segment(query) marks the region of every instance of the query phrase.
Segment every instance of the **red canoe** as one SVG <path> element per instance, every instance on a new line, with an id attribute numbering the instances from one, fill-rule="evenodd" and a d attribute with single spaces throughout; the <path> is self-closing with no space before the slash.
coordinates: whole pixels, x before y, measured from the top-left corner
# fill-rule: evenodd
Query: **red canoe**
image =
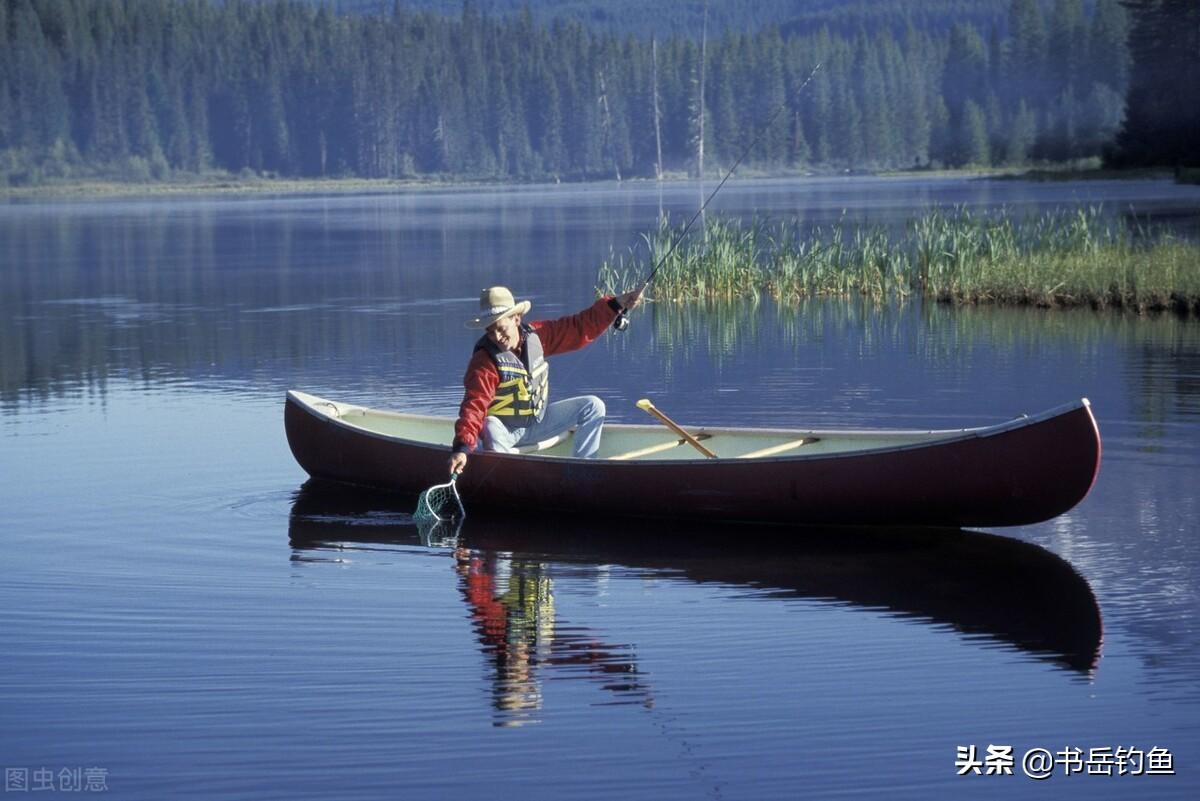
<path id="1" fill-rule="evenodd" d="M 571 458 L 569 434 L 519 454 L 475 453 L 457 484 L 466 507 L 510 507 L 531 515 L 541 510 L 606 515 L 797 524 L 974 526 L 1022 525 L 1046 520 L 1070 510 L 1088 494 L 1099 471 L 1102 442 L 1087 399 L 1034 415 L 983 428 L 931 431 L 806 431 L 781 429 L 689 428 L 718 458 L 707 458 L 665 426 L 606 424 L 599 459 Z M 288 442 L 298 462 L 312 477 L 413 493 L 446 480 L 453 419 L 375 410 L 290 391 L 284 408 Z"/>

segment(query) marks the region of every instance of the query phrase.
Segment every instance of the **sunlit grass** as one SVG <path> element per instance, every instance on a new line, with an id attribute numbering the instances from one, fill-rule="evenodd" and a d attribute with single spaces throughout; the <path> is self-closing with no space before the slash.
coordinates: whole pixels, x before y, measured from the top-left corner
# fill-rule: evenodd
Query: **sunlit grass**
<path id="1" fill-rule="evenodd" d="M 845 223 L 809 230 L 796 221 L 775 223 L 710 218 L 702 232 L 681 243 L 656 274 L 652 295 L 658 300 L 734 299 L 766 294 L 782 300 L 829 296 L 860 296 L 880 301 L 914 295 L 944 302 L 1060 306 L 1113 307 L 1200 313 L 1200 245 L 1103 216 L 1097 208 L 1049 212 L 1037 217 L 1016 219 L 1006 212 L 984 216 L 962 209 L 931 211 L 907 224 L 902 232 L 891 233 L 882 227 Z M 678 230 L 664 224 L 645 240 L 648 247 L 609 257 L 599 269 L 598 288 L 607 292 L 639 283 L 666 252 Z"/>

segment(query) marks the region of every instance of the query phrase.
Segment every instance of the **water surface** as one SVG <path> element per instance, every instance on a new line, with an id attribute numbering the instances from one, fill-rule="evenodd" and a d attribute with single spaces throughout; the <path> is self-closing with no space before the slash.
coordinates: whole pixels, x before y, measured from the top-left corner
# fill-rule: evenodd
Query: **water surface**
<path id="1" fill-rule="evenodd" d="M 1098 484 L 1081 506 L 1048 524 L 991 532 L 781 530 L 703 526 L 683 530 L 608 521 L 548 519 L 533 508 L 422 538 L 403 499 L 312 485 L 292 460 L 282 433 L 282 392 L 291 387 L 369 405 L 451 414 L 473 335 L 463 327 L 482 285 L 507 282 L 543 316 L 572 312 L 589 302 L 597 264 L 653 228 L 659 210 L 688 214 L 701 188 L 603 185 L 373 196 L 16 204 L 0 207 L 0 494 L 5 512 L 0 593 L 0 763 L 24 771 L 101 768 L 112 797 L 794 798 L 798 796 L 1192 798 L 1200 786 L 1197 487 L 1200 464 L 1200 323 L 1098 312 L 816 302 L 782 308 L 768 302 L 703 309 L 652 305 L 627 332 L 552 362 L 555 394 L 600 393 L 615 420 L 642 422 L 633 401 L 646 396 L 678 420 L 717 425 L 937 428 L 992 423 L 1085 396 L 1092 400 L 1106 448 Z M 1031 211 L 1080 203 L 1194 227 L 1200 191 L 1160 182 L 1106 183 L 851 180 L 731 182 L 713 204 L 727 214 L 799 215 L 817 225 L 845 216 L 893 225 L 938 204 Z M 1042 783 L 1022 775 L 1019 756 L 1032 748 L 1169 748 L 1175 776 L 1056 776 Z M 1019 758 L 1014 776 L 955 776 L 956 747 L 1011 744 Z"/>

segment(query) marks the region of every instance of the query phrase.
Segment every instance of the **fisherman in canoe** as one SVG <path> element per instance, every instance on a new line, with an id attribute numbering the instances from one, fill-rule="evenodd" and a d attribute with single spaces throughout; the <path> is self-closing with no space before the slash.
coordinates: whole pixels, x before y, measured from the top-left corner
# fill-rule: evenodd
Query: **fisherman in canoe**
<path id="1" fill-rule="evenodd" d="M 615 297 L 603 297 L 579 313 L 554 320 L 522 321 L 532 304 L 528 300 L 517 302 L 507 287 L 492 287 L 481 291 L 479 316 L 466 322 L 468 328 L 484 329 L 484 334 L 476 343 L 464 377 L 465 394 L 457 418 L 449 468 L 453 475 L 466 469 L 467 454 L 480 444 L 485 451 L 514 452 L 521 445 L 542 441 L 575 427 L 573 457 L 591 458 L 597 453 L 606 410 L 602 399 L 589 395 L 548 402 L 548 364 L 545 357 L 580 349 L 598 338 L 618 315 L 641 304 L 643 287 Z"/>

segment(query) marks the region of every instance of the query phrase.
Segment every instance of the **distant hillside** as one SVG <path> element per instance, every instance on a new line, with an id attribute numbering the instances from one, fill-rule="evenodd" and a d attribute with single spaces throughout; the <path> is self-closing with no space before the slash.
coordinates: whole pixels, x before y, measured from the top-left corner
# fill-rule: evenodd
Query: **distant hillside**
<path id="1" fill-rule="evenodd" d="M 869 34 L 886 28 L 899 35 L 910 25 L 920 30 L 945 31 L 957 23 L 967 23 L 984 30 L 1005 22 L 1012 0 L 802 0 L 708 0 L 708 24 L 710 33 L 755 33 L 768 26 L 779 26 L 784 34 L 814 32 L 825 26 L 835 33 L 851 35 L 861 30 Z M 556 19 L 579 22 L 592 29 L 623 35 L 699 37 L 703 26 L 704 0 L 511 0 L 469 0 L 476 11 L 489 17 L 519 16 L 527 6 L 535 22 L 547 23 Z M 388 13 L 397 7 L 410 11 L 427 11 L 450 17 L 461 15 L 465 0 L 308 0 L 318 4 L 327 4 L 343 13 L 375 14 Z"/>

